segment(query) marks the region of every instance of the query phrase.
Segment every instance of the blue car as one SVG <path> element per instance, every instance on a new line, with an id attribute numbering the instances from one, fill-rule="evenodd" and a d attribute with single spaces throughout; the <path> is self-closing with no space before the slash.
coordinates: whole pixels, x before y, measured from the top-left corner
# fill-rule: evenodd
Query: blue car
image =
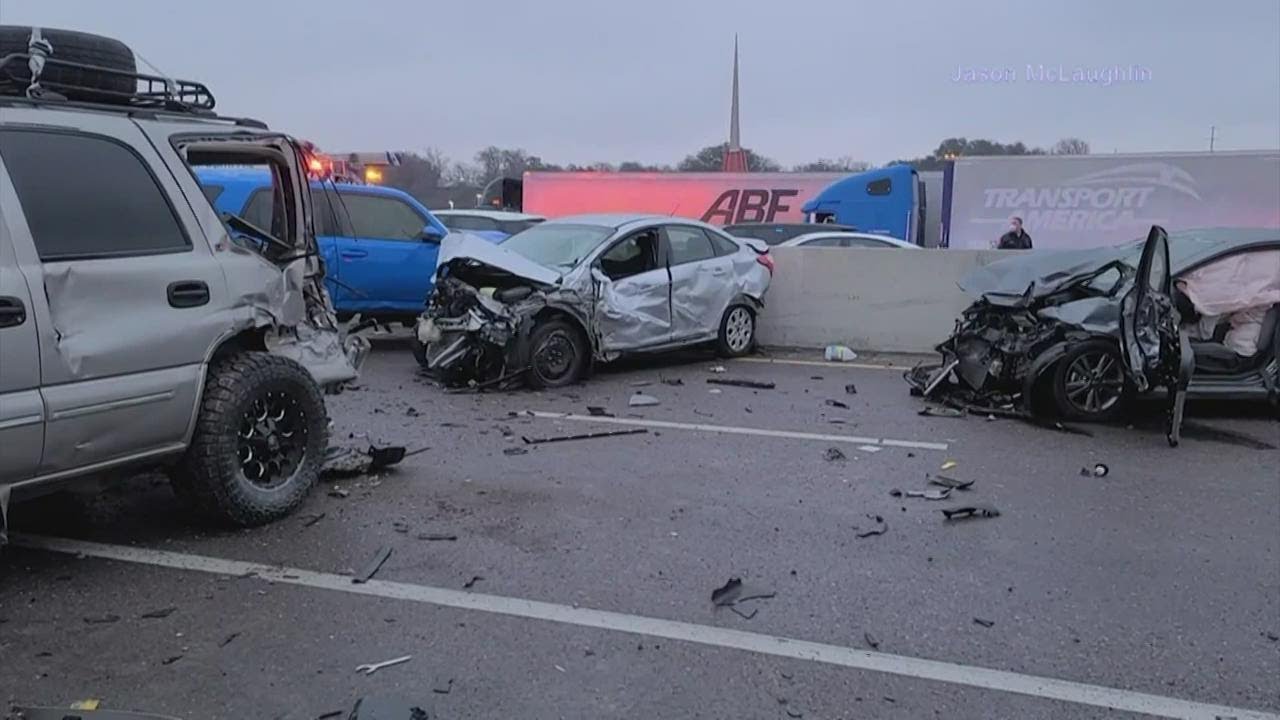
<path id="1" fill-rule="evenodd" d="M 433 284 L 440 242 L 449 230 L 417 200 L 402 191 L 386 187 L 313 181 L 311 185 L 313 211 L 318 244 L 325 266 L 327 288 L 340 317 L 358 313 L 386 321 L 411 320 L 421 313 Z M 198 169 L 197 175 L 207 197 L 219 212 L 230 212 L 263 229 L 272 229 L 269 173 L 254 168 L 210 167 Z"/>

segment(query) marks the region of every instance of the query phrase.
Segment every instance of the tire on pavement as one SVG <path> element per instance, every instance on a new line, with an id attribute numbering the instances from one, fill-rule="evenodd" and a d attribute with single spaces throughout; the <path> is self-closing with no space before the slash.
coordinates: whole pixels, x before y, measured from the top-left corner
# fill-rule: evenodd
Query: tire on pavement
<path id="1" fill-rule="evenodd" d="M 41 35 L 54 48 L 50 58 L 133 73 L 137 71 L 135 57 L 131 49 L 120 40 L 89 33 L 40 27 Z M 80 92 L 60 86 L 69 85 L 96 90 L 132 94 L 137 91 L 137 80 L 132 77 L 112 74 L 99 71 L 63 67 L 47 63 L 40 78 L 48 87 L 72 100 L 102 100 L 100 93 Z M 15 53 L 25 54 L 29 52 L 29 42 L 33 28 L 29 26 L 0 25 L 0 57 Z M 5 69 L 21 86 L 23 92 L 30 81 L 30 71 L 24 61 L 17 66 L 12 65 Z"/>
<path id="2" fill-rule="evenodd" d="M 259 525 L 278 519 L 294 511 L 317 481 L 327 445 L 328 420 L 321 391 L 308 371 L 293 360 L 265 353 L 248 352 L 221 359 L 210 367 L 191 445 L 171 474 L 175 492 L 198 512 L 217 521 L 242 526 Z"/>
<path id="3" fill-rule="evenodd" d="M 536 389 L 563 387 L 577 382 L 585 372 L 589 359 L 589 347 L 579 328 L 564 318 L 559 317 L 539 322 L 530 333 L 529 346 L 529 369 L 526 383 Z"/>
<path id="4" fill-rule="evenodd" d="M 756 315 L 753 309 L 743 304 L 734 304 L 727 309 L 721 320 L 716 346 L 717 353 L 722 357 L 731 358 L 745 356 L 754 350 L 756 343 Z"/>

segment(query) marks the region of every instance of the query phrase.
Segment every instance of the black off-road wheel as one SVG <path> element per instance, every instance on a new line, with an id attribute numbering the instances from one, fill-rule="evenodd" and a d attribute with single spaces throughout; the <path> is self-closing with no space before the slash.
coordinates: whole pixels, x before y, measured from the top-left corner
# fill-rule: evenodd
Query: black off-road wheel
<path id="1" fill-rule="evenodd" d="M 563 387 L 577 382 L 585 372 L 589 359 L 589 350 L 587 342 L 577 327 L 563 318 L 555 318 L 540 323 L 531 331 L 529 345 L 529 369 L 527 375 L 527 384 L 536 389 Z"/>
<path id="2" fill-rule="evenodd" d="M 259 525 L 278 519 L 294 511 L 317 481 L 327 445 L 327 417 L 321 391 L 308 371 L 294 360 L 257 352 L 236 355 L 217 361 L 210 369 L 191 446 L 170 475 L 177 494 L 202 514 L 214 520 L 240 526 Z"/>
<path id="3" fill-rule="evenodd" d="M 1131 395 L 1122 358 L 1118 346 L 1114 343 L 1103 340 L 1090 340 L 1074 347 L 1056 364 L 1051 385 L 1054 403 L 1059 414 L 1065 418 L 1095 422 L 1105 422 L 1113 419 L 1125 409 Z"/>
<path id="4" fill-rule="evenodd" d="M 756 316 L 753 310 L 745 305 L 732 305 L 726 311 L 721 321 L 716 346 L 717 353 L 722 357 L 729 358 L 741 357 L 751 353 L 756 346 Z"/>

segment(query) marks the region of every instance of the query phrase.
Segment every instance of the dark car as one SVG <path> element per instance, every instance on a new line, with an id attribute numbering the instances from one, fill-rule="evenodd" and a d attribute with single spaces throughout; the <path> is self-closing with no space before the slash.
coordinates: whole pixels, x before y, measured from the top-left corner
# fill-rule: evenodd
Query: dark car
<path id="1" fill-rule="evenodd" d="M 1067 418 L 1102 421 L 1118 415 L 1132 396 L 1163 386 L 1170 392 L 1170 443 L 1176 445 L 1184 398 L 1267 399 L 1276 403 L 1280 379 L 1280 230 L 1220 229 L 1181 233 L 1170 238 L 1161 227 L 1153 227 L 1146 241 L 1108 248 L 1020 255 L 980 268 L 960 283 L 963 290 L 979 297 L 958 322 L 955 333 L 938 347 L 944 362 L 909 370 L 906 378 L 918 393 L 979 412 L 1039 413 L 1050 409 Z M 1264 307 L 1254 353 L 1244 357 L 1223 345 L 1220 332 L 1204 342 L 1192 342 L 1188 330 L 1195 311 L 1174 283 L 1198 270 L 1227 265 L 1249 269 L 1260 281 L 1245 292 L 1257 293 L 1256 304 Z"/>
<path id="2" fill-rule="evenodd" d="M 828 223 L 824 224 L 804 223 L 740 223 L 723 226 L 723 230 L 733 236 L 741 238 L 748 238 L 762 240 L 769 246 L 778 245 L 799 236 L 820 231 L 825 232 L 853 232 L 858 230 L 853 226 Z"/>

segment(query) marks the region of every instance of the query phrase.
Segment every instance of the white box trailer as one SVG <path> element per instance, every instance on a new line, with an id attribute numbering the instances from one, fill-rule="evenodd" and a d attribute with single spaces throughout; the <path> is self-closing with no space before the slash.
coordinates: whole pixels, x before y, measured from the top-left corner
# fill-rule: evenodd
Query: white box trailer
<path id="1" fill-rule="evenodd" d="M 944 169 L 941 206 L 942 246 L 965 249 L 989 249 L 1007 229 L 1011 216 L 1021 217 L 1036 249 L 1065 249 L 1113 245 L 1143 237 L 1154 223 L 1173 230 L 1214 227 L 1259 227 L 1280 229 L 1280 150 L 1244 152 L 1011 156 L 959 158 Z"/>

